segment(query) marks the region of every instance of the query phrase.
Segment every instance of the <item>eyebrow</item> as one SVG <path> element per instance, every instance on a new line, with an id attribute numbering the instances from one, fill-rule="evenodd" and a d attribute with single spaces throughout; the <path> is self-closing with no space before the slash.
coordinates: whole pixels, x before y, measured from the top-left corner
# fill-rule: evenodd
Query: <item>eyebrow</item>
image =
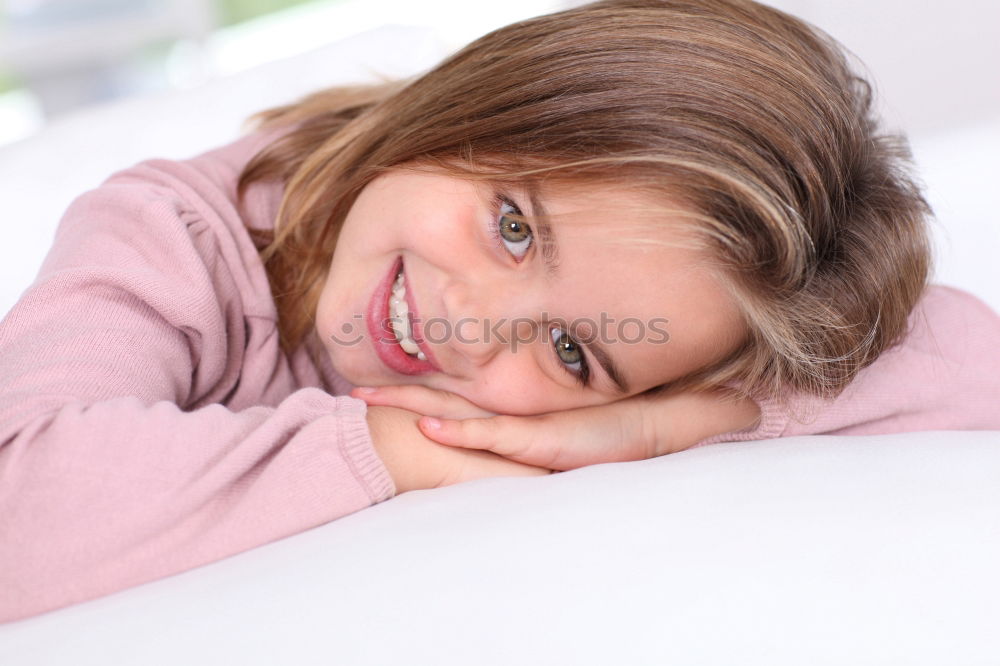
<path id="1" fill-rule="evenodd" d="M 555 277 L 558 271 L 559 261 L 558 247 L 552 227 L 547 218 L 547 212 L 536 190 L 531 189 L 528 194 L 532 210 L 531 221 L 539 233 L 539 239 L 542 255 L 549 277 Z"/>
<path id="2" fill-rule="evenodd" d="M 541 247 L 543 260 L 549 276 L 554 277 L 557 273 L 559 262 L 558 248 L 551 225 L 547 218 L 546 210 L 536 190 L 532 189 L 528 193 L 529 199 L 532 209 L 531 219 L 539 233 L 539 240 Z M 614 384 L 615 392 L 626 396 L 629 392 L 629 385 L 623 373 L 608 352 L 605 347 L 595 340 L 588 343 L 580 343 L 590 351 L 604 371 Z M 576 327 L 571 324 L 570 335 L 577 341 L 581 336 L 577 335 Z"/>
<path id="3" fill-rule="evenodd" d="M 605 372 L 615 385 L 615 392 L 622 395 L 627 395 L 629 392 L 629 384 L 620 368 L 611 357 L 604 346 L 595 340 L 588 343 L 579 343 L 588 348 Z M 571 330 L 570 334 L 576 341 L 582 336 L 578 336 L 575 330 Z M 574 327 L 571 322 L 570 328 L 574 329 L 579 327 Z"/>

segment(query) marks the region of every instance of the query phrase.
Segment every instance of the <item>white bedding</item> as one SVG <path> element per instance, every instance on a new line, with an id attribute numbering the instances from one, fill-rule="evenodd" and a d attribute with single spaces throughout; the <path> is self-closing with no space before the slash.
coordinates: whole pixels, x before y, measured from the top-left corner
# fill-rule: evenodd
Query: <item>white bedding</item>
<path id="1" fill-rule="evenodd" d="M 1000 432 L 929 432 L 871 437 L 804 437 L 705 447 L 644 462 L 595 466 L 540 479 L 492 479 L 406 494 L 308 532 L 158 582 L 0 628 L 0 663 L 21 665 L 334 664 L 576 665 L 667 664 L 735 666 L 996 665 L 1000 659 L 1000 483 Z"/>
<path id="2" fill-rule="evenodd" d="M 0 628 L 0 664 L 426 664 L 712 664 L 727 665 L 998 664 L 1000 655 L 1000 432 L 932 432 L 874 437 L 809 437 L 706 447 L 640 463 L 602 465 L 540 479 L 491 479 L 437 490 L 408 493 L 328 525 L 180 575 Z M 9 241 L 0 246 L 1 306 L 6 311 L 33 279 L 61 213 L 74 197 L 115 170 L 150 156 L 182 158 L 234 138 L 246 114 L 321 86 L 370 76 L 370 67 L 390 75 L 418 71 L 445 54 L 442 45 L 426 30 L 388 28 L 200 89 L 119 104 L 68 119 L 29 141 L 0 150 L 0 177 Z M 998 197 L 994 185 L 998 122 L 917 139 L 916 148 L 933 203 L 944 209 L 937 236 L 948 239 L 935 280 L 966 288 L 1000 310 Z"/>

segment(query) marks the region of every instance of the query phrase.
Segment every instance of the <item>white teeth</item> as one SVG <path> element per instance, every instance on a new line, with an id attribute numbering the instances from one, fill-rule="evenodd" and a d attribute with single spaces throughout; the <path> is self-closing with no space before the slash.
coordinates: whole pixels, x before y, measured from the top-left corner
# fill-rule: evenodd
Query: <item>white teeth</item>
<path id="1" fill-rule="evenodd" d="M 398 341 L 409 337 L 409 328 L 407 320 L 405 318 L 398 315 L 390 315 L 390 324 L 392 327 Z"/>
<path id="2" fill-rule="evenodd" d="M 405 286 L 402 272 L 400 272 L 395 281 L 392 288 L 392 294 L 389 300 L 389 309 L 390 323 L 396 338 L 403 350 L 410 355 L 414 355 L 421 360 L 426 360 L 426 356 L 419 349 L 416 343 L 411 336 L 411 329 L 408 314 L 408 305 L 405 300 Z"/>

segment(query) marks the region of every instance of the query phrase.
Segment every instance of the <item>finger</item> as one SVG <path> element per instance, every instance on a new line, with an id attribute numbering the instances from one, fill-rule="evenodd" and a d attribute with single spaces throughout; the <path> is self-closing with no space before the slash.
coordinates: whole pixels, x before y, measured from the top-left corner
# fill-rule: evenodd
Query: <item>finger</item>
<path id="1" fill-rule="evenodd" d="M 569 410 L 533 416 L 500 416 L 459 420 L 420 418 L 418 425 L 427 437 L 445 445 L 490 451 L 522 463 L 560 470 L 568 470 L 592 464 L 645 459 L 652 456 L 642 435 L 641 423 L 633 405 L 613 403 L 606 405 Z"/>
<path id="2" fill-rule="evenodd" d="M 590 463 L 578 463 L 571 457 L 567 458 L 560 442 L 553 438 L 558 434 L 553 428 L 553 414 L 519 416 L 501 415 L 485 418 L 474 418 L 457 420 L 426 417 L 417 420 L 421 431 L 429 438 L 446 445 L 491 452 L 518 463 L 551 469 L 563 470 L 570 469 Z"/>
<path id="3" fill-rule="evenodd" d="M 350 396 L 364 400 L 367 404 L 396 407 L 422 414 L 454 419 L 492 416 L 494 413 L 484 409 L 454 392 L 417 385 L 390 385 L 378 387 L 358 387 L 352 390 Z"/>
<path id="4" fill-rule="evenodd" d="M 424 416 L 418 420 L 418 425 L 423 433 L 435 441 L 447 445 L 492 452 L 514 460 L 523 453 L 522 448 L 511 443 L 523 430 L 516 427 L 518 420 L 530 421 L 533 417 L 498 416 L 479 418 L 455 419 Z"/>

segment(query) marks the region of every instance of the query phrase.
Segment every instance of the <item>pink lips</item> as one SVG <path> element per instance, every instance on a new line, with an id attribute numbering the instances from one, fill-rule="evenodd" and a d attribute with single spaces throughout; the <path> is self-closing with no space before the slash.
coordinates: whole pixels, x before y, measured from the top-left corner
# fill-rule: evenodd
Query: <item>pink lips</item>
<path id="1" fill-rule="evenodd" d="M 394 281 L 402 266 L 402 256 L 392 264 L 389 271 L 377 286 L 369 302 L 366 314 L 366 322 L 374 350 L 381 361 L 392 370 L 401 374 L 412 375 L 426 374 L 438 370 L 434 357 L 422 337 L 418 311 L 415 307 L 412 291 L 408 289 L 405 296 L 410 314 L 412 334 L 415 341 L 428 360 L 421 360 L 406 353 L 401 347 L 396 339 L 389 321 L 389 299 Z"/>

